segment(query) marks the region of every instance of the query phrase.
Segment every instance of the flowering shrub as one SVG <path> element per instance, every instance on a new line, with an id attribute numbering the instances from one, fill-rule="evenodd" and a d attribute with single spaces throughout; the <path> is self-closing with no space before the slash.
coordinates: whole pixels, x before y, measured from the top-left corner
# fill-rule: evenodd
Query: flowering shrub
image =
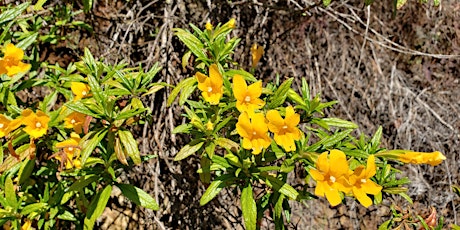
<path id="1" fill-rule="evenodd" d="M 256 44 L 251 47 L 252 59 L 251 73 L 244 70 L 230 56 L 239 42 L 238 38 L 228 38 L 230 32 L 236 23 L 233 19 L 226 23 L 215 27 L 208 22 L 204 31 L 191 24 L 192 32 L 176 28 L 176 35 L 190 50 L 184 54 L 182 66 L 188 65 L 191 54 L 196 56 L 194 64 L 196 74 L 181 81 L 171 93 L 167 103 L 171 104 L 179 95 L 179 103 L 184 109 L 189 122 L 176 127 L 173 132 L 189 134 L 193 139 L 175 155 L 175 160 L 181 160 L 195 154 L 201 159 L 201 167 L 198 172 L 203 183 L 207 185 L 207 189 L 201 198 L 200 204 L 205 205 L 227 187 L 237 187 L 240 192 L 240 204 L 246 229 L 256 229 L 266 210 L 270 210 L 276 229 L 283 229 L 290 216 L 290 205 L 289 200 L 298 201 L 325 197 L 333 207 L 341 203 L 345 197 L 352 197 L 365 207 L 380 203 L 389 194 L 399 194 L 410 201 L 403 185 L 411 182 L 406 178 L 397 179 L 398 170 L 392 167 L 396 164 L 409 163 L 437 165 L 446 159 L 440 152 L 424 153 L 405 150 L 387 150 L 380 147 L 382 128 L 378 129 L 372 137 L 361 136 L 357 138 L 351 135 L 357 124 L 337 118 L 325 117 L 323 110 L 331 107 L 338 102 L 323 102 L 318 95 L 311 95 L 306 79 L 301 79 L 301 90 L 297 93 L 293 87 L 294 79 L 290 78 L 279 84 L 269 83 L 265 84 L 254 76 L 253 71 L 263 54 L 263 48 Z M 303 170 L 308 174 L 302 185 L 292 186 L 292 177 L 299 177 L 295 172 L 295 168 Z M 199 91 L 200 97 L 193 93 Z M 381 228 L 391 227 L 386 225 Z"/>
<path id="2" fill-rule="evenodd" d="M 127 68 L 126 64 L 108 65 L 95 59 L 87 48 L 80 62 L 72 63 L 65 69 L 57 64 L 52 66 L 45 63 L 38 65 L 27 64 L 38 61 L 23 54 L 40 37 L 32 35 L 4 40 L 7 31 L 0 38 L 1 55 L 0 64 L 0 225 L 11 229 L 70 229 L 71 225 L 79 229 L 92 229 L 96 220 L 104 210 L 114 186 L 118 187 L 124 195 L 138 205 L 155 210 L 159 208 L 155 200 L 146 192 L 130 184 L 126 184 L 119 180 L 119 175 L 145 160 L 155 156 L 141 156 L 136 139 L 131 131 L 133 127 L 149 118 L 149 109 L 145 107 L 142 98 L 163 88 L 163 84 L 154 83 L 153 79 L 161 68 L 157 65 L 146 71 L 141 68 Z M 16 18 L 30 5 L 25 3 L 18 6 L 2 10 L 0 25 L 7 30 L 20 20 Z M 36 103 L 23 102 L 18 96 L 28 90 L 36 90 L 38 86 L 49 92 Z M 23 26 L 27 25 L 27 20 L 21 22 Z M 11 41 L 18 40 L 17 44 Z"/>

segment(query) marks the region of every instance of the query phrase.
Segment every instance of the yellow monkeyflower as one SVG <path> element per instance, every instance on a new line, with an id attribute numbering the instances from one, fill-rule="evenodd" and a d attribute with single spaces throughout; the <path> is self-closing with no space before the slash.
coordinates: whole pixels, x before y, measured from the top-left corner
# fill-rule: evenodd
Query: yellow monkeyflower
<path id="1" fill-rule="evenodd" d="M 206 124 L 206 130 L 211 131 L 214 129 L 214 124 L 210 121 L 209 120 Z"/>
<path id="2" fill-rule="evenodd" d="M 50 122 L 50 117 L 43 112 L 38 110 L 36 114 L 32 110 L 28 109 L 25 109 L 22 113 L 22 123 L 26 126 L 23 130 L 33 138 L 35 139 L 40 137 L 47 133 L 48 125 L 49 120 Z"/>
<path id="3" fill-rule="evenodd" d="M 429 153 L 421 152 L 417 152 L 407 151 L 409 152 L 405 152 L 402 154 L 398 155 L 398 160 L 399 160 L 404 163 L 421 164 L 429 164 L 432 166 L 440 165 L 439 164 L 443 162 L 442 161 L 446 159 L 446 158 L 441 152 L 437 151 Z"/>
<path id="4" fill-rule="evenodd" d="M 0 138 L 5 136 L 9 134 L 12 131 L 18 128 L 21 124 L 21 120 L 19 119 L 10 120 L 2 114 L 0 114 Z"/>
<path id="5" fill-rule="evenodd" d="M 55 147 L 62 150 L 60 150 L 60 154 L 55 154 L 54 157 L 60 161 L 61 161 L 61 165 L 65 165 L 66 169 L 71 169 L 72 167 L 81 168 L 81 163 L 80 158 L 79 160 L 81 150 L 79 146 L 80 138 L 80 136 L 76 133 L 71 133 L 71 138 L 68 139 L 58 143 L 56 143 Z"/>
<path id="6" fill-rule="evenodd" d="M 90 88 L 87 84 L 79 82 L 71 82 L 71 90 L 75 96 L 74 101 L 81 100 L 79 99 L 85 98 L 91 96 L 90 92 Z"/>
<path id="7" fill-rule="evenodd" d="M 231 28 L 235 28 L 236 20 L 233 18 L 228 21 L 230 22 L 227 22 L 227 23 L 230 29 Z"/>
<path id="8" fill-rule="evenodd" d="M 213 29 L 213 25 L 209 22 L 211 21 L 207 21 L 205 26 L 206 30 L 210 31 Z"/>
<path id="9" fill-rule="evenodd" d="M 269 121 L 268 126 L 269 130 L 274 133 L 274 139 L 277 144 L 281 146 L 287 151 L 296 151 L 295 140 L 300 140 L 301 134 L 300 130 L 297 127 L 300 121 L 300 115 L 296 114 L 292 106 L 288 106 L 286 109 L 286 115 L 284 120 L 280 114 L 277 110 L 272 110 L 268 111 L 266 116 L 268 121 Z"/>
<path id="10" fill-rule="evenodd" d="M 262 82 L 260 81 L 254 83 L 248 86 L 247 86 L 246 82 L 243 77 L 239 75 L 235 75 L 233 78 L 233 93 L 237 101 L 236 103 L 236 107 L 241 113 L 246 112 L 250 115 L 252 115 L 256 109 L 262 108 L 265 104 L 265 102 L 259 98 L 262 92 Z"/>
<path id="11" fill-rule="evenodd" d="M 243 112 L 239 117 L 236 126 L 237 131 L 240 136 L 243 137 L 243 143 L 242 147 L 249 150 L 252 149 L 252 153 L 256 155 L 261 153 L 262 149 L 266 148 L 270 145 L 271 141 L 268 135 L 268 127 L 263 114 L 261 113 L 256 113 L 250 118 L 246 112 Z"/>
<path id="12" fill-rule="evenodd" d="M 29 230 L 34 229 L 30 226 L 32 225 L 32 221 L 28 219 L 27 219 L 21 227 L 21 230 Z"/>
<path id="13" fill-rule="evenodd" d="M 254 43 L 251 48 L 252 62 L 252 68 L 255 68 L 264 53 L 264 48 L 256 43 Z"/>
<path id="14" fill-rule="evenodd" d="M 316 162 L 316 169 L 310 169 L 309 172 L 312 177 L 317 183 L 315 190 L 315 195 L 323 197 L 325 196 L 331 205 L 335 206 L 341 203 L 342 200 L 340 195 L 340 191 L 347 193 L 351 190 L 351 188 L 347 179 L 349 172 L 349 168 L 347 160 L 345 155 L 342 151 L 333 149 L 329 153 L 325 152 L 320 154 Z"/>
<path id="15" fill-rule="evenodd" d="M 198 88 L 202 91 L 202 95 L 206 101 L 210 103 L 212 105 L 216 105 L 220 102 L 219 101 L 223 94 L 223 79 L 221 74 L 220 73 L 216 64 L 212 64 L 209 68 L 209 77 L 199 72 L 196 73 L 195 76 L 198 81 Z"/>
<path id="16" fill-rule="evenodd" d="M 357 167 L 349 178 L 349 181 L 352 186 L 352 192 L 353 194 L 363 206 L 368 207 L 372 204 L 372 200 L 366 195 L 368 194 L 377 195 L 382 190 L 382 186 L 377 184 L 370 179 L 376 174 L 376 170 L 375 159 L 374 155 L 370 155 L 368 159 L 366 169 L 362 165 Z"/>
<path id="17" fill-rule="evenodd" d="M 86 115 L 78 112 L 73 112 L 67 116 L 64 120 L 64 127 L 67 128 L 72 128 L 78 134 L 82 133 L 82 128 L 84 124 L 86 117 Z"/>
<path id="18" fill-rule="evenodd" d="M 4 54 L 3 58 L 0 59 L 0 74 L 6 74 L 11 77 L 12 76 L 18 73 L 28 71 L 32 65 L 21 62 L 24 56 L 24 51 L 21 49 L 10 43 L 5 46 L 4 50 Z"/>

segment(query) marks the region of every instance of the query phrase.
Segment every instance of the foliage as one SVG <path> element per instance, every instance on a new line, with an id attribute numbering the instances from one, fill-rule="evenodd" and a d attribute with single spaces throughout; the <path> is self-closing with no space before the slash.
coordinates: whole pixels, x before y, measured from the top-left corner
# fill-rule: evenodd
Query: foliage
<path id="1" fill-rule="evenodd" d="M 324 110 L 332 108 L 336 101 L 322 102 L 320 95 L 311 95 L 306 79 L 302 79 L 299 93 L 294 90 L 294 79 L 289 78 L 280 83 L 267 83 L 263 88 L 263 83 L 254 76 L 254 70 L 264 51 L 256 44 L 251 48 L 253 64 L 250 72 L 240 69 L 234 69 L 239 65 L 230 58 L 240 39 L 228 36 L 235 23 L 234 18 L 223 25 L 219 24 L 215 27 L 208 22 L 204 31 L 191 24 L 192 32 L 182 29 L 176 29 L 176 35 L 190 50 L 184 54 L 182 66 L 193 65 L 196 71 L 195 75 L 181 81 L 172 92 L 167 104 L 170 104 L 178 97 L 188 122 L 176 127 L 173 132 L 191 135 L 192 139 L 176 155 L 175 160 L 182 160 L 193 155 L 200 157 L 201 167 L 198 171 L 201 181 L 208 186 L 199 203 L 203 206 L 216 197 L 223 188 L 237 188 L 240 192 L 240 205 L 246 229 L 257 229 L 262 218 L 268 209 L 277 229 L 284 229 L 290 220 L 290 201 L 301 201 L 325 196 L 332 206 L 339 205 L 346 196 L 356 198 L 363 206 L 368 207 L 373 204 L 378 204 L 390 194 L 399 194 L 411 202 L 403 185 L 411 182 L 406 178 L 401 178 L 394 164 L 409 163 L 438 165 L 446 158 L 440 152 L 424 153 L 405 150 L 387 150 L 380 147 L 382 132 L 380 127 L 372 137 L 362 135 L 357 138 L 351 134 L 358 126 L 349 121 L 325 116 Z M 305 171 L 308 176 L 304 178 L 300 177 L 298 170 Z M 310 185 L 316 180 L 316 186 L 312 195 Z M 197 57 L 191 64 L 191 54 Z M 292 184 L 300 179 L 304 183 Z M 198 90 L 201 94 L 194 94 Z"/>
<path id="2" fill-rule="evenodd" d="M 75 27 L 89 28 L 84 23 L 71 19 L 77 12 L 73 12 L 69 4 L 46 10 L 41 7 L 47 1 L 39 1 L 33 8 L 28 2 L 17 6 L 8 6 L 1 10 L 0 21 L 2 28 L 0 39 L 3 55 L 0 59 L 0 196 L 0 224 L 17 229 L 33 226 L 39 229 L 54 229 L 69 228 L 72 224 L 78 229 L 92 229 L 97 219 L 105 209 L 114 186 L 118 187 L 124 195 L 138 205 L 155 210 L 160 209 L 155 199 L 141 189 L 130 184 L 126 184 L 119 180 L 119 175 L 142 163 L 141 155 L 133 128 L 151 118 L 149 109 L 144 106 L 142 98 L 163 88 L 165 84 L 153 82 L 160 68 L 157 63 L 150 69 L 130 68 L 124 63 L 109 65 L 95 58 L 87 48 L 80 62 L 70 63 L 65 69 L 58 64 L 52 65 L 38 60 L 37 52 L 44 43 L 55 43 L 68 38 L 64 30 Z M 21 99 L 20 95 L 40 91 L 47 92 L 33 102 Z M 26 17 L 19 17 L 27 10 L 40 10 L 54 13 L 49 16 L 39 14 Z M 44 36 L 43 21 L 50 23 L 49 30 Z"/>

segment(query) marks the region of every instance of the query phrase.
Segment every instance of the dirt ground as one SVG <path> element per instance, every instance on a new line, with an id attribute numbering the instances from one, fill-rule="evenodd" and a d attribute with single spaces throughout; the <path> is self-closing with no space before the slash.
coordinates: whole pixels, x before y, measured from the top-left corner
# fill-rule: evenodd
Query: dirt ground
<path id="1" fill-rule="evenodd" d="M 360 126 L 358 133 L 370 135 L 381 125 L 383 129 L 383 147 L 424 151 L 441 151 L 448 159 L 439 166 L 406 166 L 401 168 L 413 182 L 409 187 L 409 194 L 415 203 L 412 207 L 399 196 L 389 197 L 384 204 L 366 209 L 351 200 L 332 209 L 323 199 L 310 201 L 302 204 L 292 203 L 292 222 L 287 226 L 291 229 L 377 229 L 378 225 L 390 218 L 390 205 L 394 204 L 423 216 L 428 214 L 430 206 L 436 208 L 439 216 L 443 216 L 446 224 L 460 224 L 460 198 L 452 192 L 451 185 L 459 184 L 460 146 L 460 2 L 456 0 L 443 0 L 438 8 L 431 3 L 421 4 L 413 0 L 393 15 L 391 1 L 377 1 L 368 8 L 360 1 L 335 0 L 327 9 L 319 1 L 301 0 L 272 0 L 268 1 L 248 0 L 233 1 L 223 0 L 113 0 L 98 0 L 90 14 L 76 16 L 93 26 L 94 32 L 75 32 L 64 46 L 48 47 L 43 60 L 66 62 L 79 59 L 83 47 L 89 47 L 94 55 L 112 63 L 126 59 L 133 67 L 141 64 L 147 68 L 158 62 L 164 67 L 158 79 L 174 85 L 194 72 L 190 69 L 182 70 L 180 60 L 185 51 L 184 45 L 173 35 L 173 28 L 189 28 L 189 22 L 202 27 L 208 19 L 214 24 L 236 18 L 237 26 L 233 33 L 242 39 L 233 58 L 248 69 L 250 65 L 250 47 L 255 41 L 265 47 L 265 52 L 255 76 L 269 83 L 279 74 L 281 80 L 294 77 L 296 86 L 300 86 L 300 78 L 306 77 L 313 93 L 321 93 L 324 100 L 340 100 L 339 104 L 329 111 L 330 115 L 353 121 Z M 110 205 L 99 222 L 99 229 L 243 229 L 237 190 L 225 190 L 207 206 L 199 207 L 199 199 L 205 190 L 196 172 L 199 162 L 192 157 L 180 162 L 173 162 L 173 158 L 188 137 L 171 135 L 171 130 L 184 122 L 179 105 L 167 107 L 165 103 L 169 91 L 161 91 L 149 99 L 156 120 L 144 126 L 139 132 L 142 153 L 158 155 L 122 178 L 149 192 L 159 201 L 160 211 L 155 212 L 134 206 L 115 191 Z M 262 223 L 262 229 L 273 229 L 268 216 Z M 52 5 L 60 1 L 47 1 Z M 74 8 L 82 7 L 75 3 Z M 78 47 L 69 51 L 69 47 Z"/>

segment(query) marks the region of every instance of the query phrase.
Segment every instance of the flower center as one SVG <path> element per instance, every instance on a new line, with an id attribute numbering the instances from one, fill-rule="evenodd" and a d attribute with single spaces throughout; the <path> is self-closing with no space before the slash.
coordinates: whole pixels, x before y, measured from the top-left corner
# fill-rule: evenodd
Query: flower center
<path id="1" fill-rule="evenodd" d="M 334 183 L 336 180 L 337 179 L 333 176 L 329 176 L 331 177 L 329 178 L 332 183 Z"/>
<path id="2" fill-rule="evenodd" d="M 209 93 L 213 91 L 212 87 L 208 87 L 207 91 L 209 92 Z"/>
<path id="3" fill-rule="evenodd" d="M 285 125 L 281 128 L 286 129 L 289 127 L 286 125 Z"/>
<path id="4" fill-rule="evenodd" d="M 40 122 L 36 122 L 35 126 L 37 127 L 35 128 L 40 128 L 42 126 Z"/>
<path id="5" fill-rule="evenodd" d="M 2 123 L 0 123 L 0 129 L 4 127 L 4 124 Z"/>
<path id="6" fill-rule="evenodd" d="M 82 95 L 85 96 L 87 95 L 87 92 L 86 91 L 82 91 Z"/>
<path id="7" fill-rule="evenodd" d="M 254 130 L 253 133 L 254 136 L 257 134 Z"/>
<path id="8" fill-rule="evenodd" d="M 363 183 L 366 183 L 368 181 L 364 178 L 360 180 L 362 184 Z"/>
<path id="9" fill-rule="evenodd" d="M 250 96 L 246 96 L 245 98 L 245 102 L 250 102 L 251 101 L 251 97 Z"/>
<path id="10" fill-rule="evenodd" d="M 69 152 L 70 151 L 73 151 L 73 147 L 68 147 Z"/>
<path id="11" fill-rule="evenodd" d="M 72 124 L 76 123 L 75 119 L 72 119 L 71 121 L 71 125 Z"/>

